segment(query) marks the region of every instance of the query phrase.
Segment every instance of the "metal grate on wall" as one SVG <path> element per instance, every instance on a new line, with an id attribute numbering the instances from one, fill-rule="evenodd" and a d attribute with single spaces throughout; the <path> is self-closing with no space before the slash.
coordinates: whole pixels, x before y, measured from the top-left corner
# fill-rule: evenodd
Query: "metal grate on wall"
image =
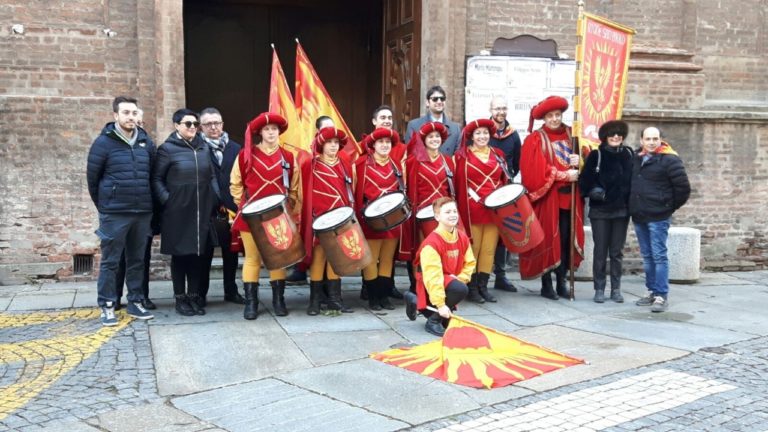
<path id="1" fill-rule="evenodd" d="M 73 273 L 82 275 L 89 274 L 93 271 L 94 255 L 76 254 L 73 257 Z"/>

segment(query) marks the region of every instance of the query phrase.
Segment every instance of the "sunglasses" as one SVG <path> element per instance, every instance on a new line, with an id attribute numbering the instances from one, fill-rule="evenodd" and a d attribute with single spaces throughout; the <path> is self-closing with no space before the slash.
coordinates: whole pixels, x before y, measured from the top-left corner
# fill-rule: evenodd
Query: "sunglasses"
<path id="1" fill-rule="evenodd" d="M 196 121 L 184 121 L 186 122 L 181 122 L 178 124 L 183 125 L 187 128 L 199 128 L 200 124 L 200 122 Z"/>
<path id="2" fill-rule="evenodd" d="M 446 100 L 446 97 L 444 96 L 441 96 L 437 97 L 432 97 L 429 99 L 433 102 L 444 101 Z"/>

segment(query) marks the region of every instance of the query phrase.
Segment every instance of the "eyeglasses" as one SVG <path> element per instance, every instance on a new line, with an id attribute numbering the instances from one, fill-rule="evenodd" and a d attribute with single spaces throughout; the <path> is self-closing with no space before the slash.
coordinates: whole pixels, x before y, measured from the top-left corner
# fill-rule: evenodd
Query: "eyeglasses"
<path id="1" fill-rule="evenodd" d="M 196 121 L 184 121 L 186 122 L 181 122 L 178 124 L 183 125 L 187 128 L 199 128 L 200 124 L 200 122 Z"/>
<path id="2" fill-rule="evenodd" d="M 506 107 L 496 107 L 491 109 L 493 110 L 491 111 L 500 112 L 504 112 L 508 111 L 508 108 Z"/>
<path id="3" fill-rule="evenodd" d="M 201 126 L 208 128 L 212 127 L 216 127 L 218 128 L 222 127 L 223 123 L 224 122 L 209 122 L 205 123 L 202 123 Z"/>
<path id="4" fill-rule="evenodd" d="M 435 102 L 441 101 L 445 101 L 446 99 L 446 97 L 444 96 L 432 96 L 434 97 L 430 97 L 430 101 Z"/>

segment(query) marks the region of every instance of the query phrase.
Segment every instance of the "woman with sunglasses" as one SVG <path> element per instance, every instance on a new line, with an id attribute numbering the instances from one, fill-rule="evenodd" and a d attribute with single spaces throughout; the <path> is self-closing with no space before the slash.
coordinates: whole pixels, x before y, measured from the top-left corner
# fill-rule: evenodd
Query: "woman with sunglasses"
<path id="1" fill-rule="evenodd" d="M 197 113 L 185 108 L 175 112 L 173 116 L 175 130 L 158 149 L 152 176 L 153 191 L 158 202 L 162 206 L 161 227 L 161 252 L 171 255 L 171 272 L 177 313 L 185 316 L 204 315 L 205 311 L 198 303 L 199 287 L 202 276 L 199 269 L 204 268 L 205 250 L 217 239 L 212 234 L 211 219 L 219 205 L 219 190 L 207 145 L 199 134 L 199 119 Z"/>
<path id="2" fill-rule="evenodd" d="M 234 164 L 230 178 L 230 191 L 235 203 L 241 210 L 246 204 L 271 195 L 283 195 L 287 197 L 287 208 L 294 215 L 302 209 L 299 203 L 300 173 L 293 154 L 279 146 L 279 136 L 288 129 L 288 121 L 278 114 L 266 112 L 257 116 L 247 125 L 244 145 Z M 240 232 L 245 252 L 245 260 L 242 273 L 245 296 L 244 319 L 255 320 L 258 314 L 258 285 L 261 257 L 248 225 L 242 217 L 236 217 L 232 229 Z M 286 316 L 288 312 L 285 304 L 284 295 L 286 280 L 286 269 L 277 269 L 269 272 L 272 291 L 272 305 L 276 316 Z"/>

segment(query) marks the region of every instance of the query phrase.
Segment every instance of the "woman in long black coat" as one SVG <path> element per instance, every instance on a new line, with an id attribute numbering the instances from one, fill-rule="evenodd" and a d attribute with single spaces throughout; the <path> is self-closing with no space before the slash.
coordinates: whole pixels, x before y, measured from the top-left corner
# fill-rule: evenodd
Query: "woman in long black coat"
<path id="1" fill-rule="evenodd" d="M 219 202 L 219 190 L 207 145 L 198 133 L 200 122 L 196 113 L 188 109 L 179 109 L 173 116 L 175 130 L 158 149 L 152 176 L 153 191 L 157 200 L 162 206 L 161 237 L 161 253 L 171 254 L 171 272 L 177 313 L 187 316 L 198 314 L 203 316 L 206 311 L 199 305 L 198 296 L 201 277 L 200 270 L 204 267 L 205 249 L 216 243 L 216 236 L 212 235 L 211 218 Z"/>
<path id="2" fill-rule="evenodd" d="M 606 272 L 606 259 L 610 256 L 610 278 L 611 284 L 610 299 L 619 303 L 624 302 L 620 289 L 620 282 L 622 274 L 623 249 L 626 238 L 629 219 L 628 205 L 632 173 L 633 151 L 623 143 L 628 133 L 628 126 L 624 121 L 617 120 L 604 123 L 600 128 L 598 133 L 601 143 L 598 149 L 590 152 L 579 180 L 579 188 L 585 196 L 590 198 L 589 202 L 590 208 L 588 216 L 591 223 L 594 246 L 593 266 L 594 302 L 601 303 L 605 302 Z"/>

